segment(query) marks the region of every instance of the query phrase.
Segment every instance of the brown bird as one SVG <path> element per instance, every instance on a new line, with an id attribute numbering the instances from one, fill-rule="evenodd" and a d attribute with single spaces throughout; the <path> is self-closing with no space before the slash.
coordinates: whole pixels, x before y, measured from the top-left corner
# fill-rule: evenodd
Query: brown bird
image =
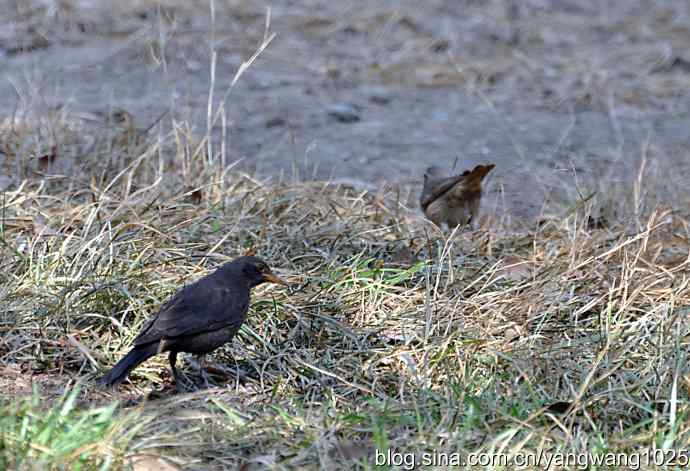
<path id="1" fill-rule="evenodd" d="M 107 123 L 117 128 L 117 133 L 112 141 L 114 147 L 121 148 L 134 148 L 143 144 L 146 139 L 146 132 L 136 127 L 133 115 L 127 111 L 121 108 L 113 108 L 106 116 Z"/>
<path id="2" fill-rule="evenodd" d="M 267 264 L 257 257 L 243 256 L 221 266 L 217 270 L 180 290 L 153 316 L 144 324 L 129 353 L 124 357 L 104 376 L 99 380 L 99 384 L 108 387 L 114 387 L 121 383 L 135 367 L 158 353 L 169 352 L 169 361 L 178 392 L 181 388 L 176 365 L 177 353 L 186 352 L 198 355 L 201 375 L 207 388 L 210 381 L 204 367 L 205 355 L 232 340 L 246 318 L 249 306 L 251 288 L 266 282 L 279 283 L 287 286 L 287 283 L 273 274 Z"/>
<path id="3" fill-rule="evenodd" d="M 493 163 L 486 165 L 478 165 L 471 171 L 467 170 L 457 176 L 446 176 L 442 168 L 435 166 L 429 167 L 424 176 L 424 185 L 420 199 L 420 204 L 427 218 L 440 227 L 445 222 L 449 228 L 472 223 L 477 221 L 482 193 L 482 181 L 495 166 Z"/>
<path id="4" fill-rule="evenodd" d="M 113 140 L 113 146 L 121 148 L 131 149 L 139 147 L 146 142 L 148 133 L 168 112 L 168 110 L 164 111 L 151 125 L 144 129 L 137 128 L 135 124 L 134 116 L 126 110 L 115 107 L 106 116 L 106 122 L 119 128 L 119 133 Z"/>

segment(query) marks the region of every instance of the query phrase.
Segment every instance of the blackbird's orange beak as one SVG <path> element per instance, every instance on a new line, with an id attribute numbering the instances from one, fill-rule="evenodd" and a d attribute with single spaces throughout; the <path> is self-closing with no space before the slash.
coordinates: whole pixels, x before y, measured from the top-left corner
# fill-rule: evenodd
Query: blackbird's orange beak
<path id="1" fill-rule="evenodd" d="M 288 283 L 277 276 L 270 272 L 262 274 L 265 281 L 283 285 L 285 286 L 289 286 L 289 284 Z"/>

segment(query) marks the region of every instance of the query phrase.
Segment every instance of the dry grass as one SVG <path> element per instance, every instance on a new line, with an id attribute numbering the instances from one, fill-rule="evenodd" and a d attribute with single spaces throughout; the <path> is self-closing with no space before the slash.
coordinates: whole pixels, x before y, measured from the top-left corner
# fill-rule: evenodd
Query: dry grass
<path id="1" fill-rule="evenodd" d="M 689 443 L 686 358 L 688 325 L 688 226 L 683 214 L 657 208 L 627 222 L 590 218 L 585 202 L 563 218 L 546 221 L 531 232 L 512 233 L 489 223 L 480 231 L 443 234 L 397 202 L 397 194 L 371 194 L 325 183 L 293 184 L 259 181 L 248 175 L 220 170 L 219 159 L 208 158 L 204 141 L 194 141 L 178 122 L 162 141 L 176 143 L 164 152 L 152 140 L 139 147 L 116 148 L 106 139 L 75 161 L 59 153 L 47 167 L 36 159 L 43 124 L 35 124 L 5 134 L 6 148 L 30 149 L 7 158 L 25 177 L 2 195 L 0 238 L 2 246 L 0 349 L 3 397 L 0 460 L 8 468 L 127 467 L 143 457 L 164 456 L 170 469 L 223 469 L 247 463 L 250 469 L 373 467 L 376 450 L 501 453 L 507 456 L 545 452 L 628 452 L 650 448 L 686 448 Z M 215 354 L 219 387 L 184 395 L 173 394 L 164 357 L 143 364 L 114 397 L 94 388 L 93 378 L 124 354 L 143 321 L 177 288 L 251 248 L 293 284 L 290 290 L 264 286 L 255 291 L 249 320 L 233 343 Z M 51 122 L 65 137 L 72 125 L 66 115 Z M 86 426 L 78 448 L 58 446 Z M 31 382 L 38 387 L 31 403 L 10 405 L 11 399 L 31 395 Z M 106 407 L 117 397 L 119 410 Z"/>
<path id="2" fill-rule="evenodd" d="M 0 149 L 5 167 L 0 204 L 0 304 L 0 469 L 311 469 L 374 468 L 377 450 L 407 453 L 487 453 L 506 458 L 544 453 L 629 453 L 652 449 L 679 450 L 690 448 L 688 401 L 690 378 L 687 367 L 689 238 L 687 216 L 671 195 L 653 194 L 660 182 L 650 183 L 645 148 L 637 179 L 611 182 L 612 174 L 586 182 L 545 175 L 544 186 L 563 187 L 567 212 L 518 233 L 489 217 L 480 231 L 443 233 L 420 219 L 397 192 L 373 194 L 342 185 L 259 180 L 227 166 L 225 150 L 208 141 L 214 123 L 226 119 L 210 100 L 207 138 L 196 136 L 190 124 L 173 119 L 170 135 L 148 133 L 142 143 L 121 139 L 120 129 L 88 126 L 75 119 L 67 107 L 47 113 L 27 103 L 0 126 Z M 290 290 L 265 285 L 255 290 L 250 317 L 235 341 L 214 354 L 217 387 L 183 395 L 174 394 L 165 358 L 156 358 L 139 367 L 115 395 L 98 390 L 93 381 L 126 352 L 143 321 L 182 285 L 251 248 L 293 284 Z M 609 88 L 623 86 L 623 102 L 645 101 L 648 90 L 683 88 L 686 78 L 664 83 L 650 72 L 632 81 L 606 81 L 606 68 L 619 65 L 604 48 L 591 65 L 588 49 L 568 60 L 556 46 L 541 60 L 567 70 L 560 77 L 590 79 L 556 84 L 553 99 L 574 98 L 612 111 Z M 529 34 L 531 16 L 517 12 L 518 29 L 499 41 L 552 41 L 562 36 L 558 21 Z M 432 78 L 484 89 L 463 75 L 452 56 L 430 66 Z M 381 82 L 405 69 L 403 53 L 381 63 Z M 531 81 L 543 69 L 524 56 L 525 66 L 510 77 Z M 582 13 L 582 24 L 597 28 L 591 17 Z M 477 74 L 501 78 L 502 69 Z M 672 67 L 675 55 L 656 62 Z M 614 164 L 625 157 L 619 148 Z"/>

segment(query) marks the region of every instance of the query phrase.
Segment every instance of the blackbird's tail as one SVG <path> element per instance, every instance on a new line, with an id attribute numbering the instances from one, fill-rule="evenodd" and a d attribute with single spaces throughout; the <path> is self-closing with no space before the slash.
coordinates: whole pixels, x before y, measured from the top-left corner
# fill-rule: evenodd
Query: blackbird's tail
<path id="1" fill-rule="evenodd" d="M 109 388 L 117 386 L 127 377 L 130 372 L 140 364 L 149 358 L 157 354 L 158 343 L 151 344 L 135 347 L 112 368 L 108 373 L 98 380 L 98 384 Z"/>

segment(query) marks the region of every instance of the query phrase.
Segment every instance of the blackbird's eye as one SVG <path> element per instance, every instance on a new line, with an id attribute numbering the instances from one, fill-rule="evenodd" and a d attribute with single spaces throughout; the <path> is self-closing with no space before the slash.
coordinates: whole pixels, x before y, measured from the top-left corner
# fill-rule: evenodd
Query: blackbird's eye
<path id="1" fill-rule="evenodd" d="M 268 271 L 268 267 L 267 265 L 262 263 L 257 265 L 257 268 L 260 273 L 265 273 Z"/>

